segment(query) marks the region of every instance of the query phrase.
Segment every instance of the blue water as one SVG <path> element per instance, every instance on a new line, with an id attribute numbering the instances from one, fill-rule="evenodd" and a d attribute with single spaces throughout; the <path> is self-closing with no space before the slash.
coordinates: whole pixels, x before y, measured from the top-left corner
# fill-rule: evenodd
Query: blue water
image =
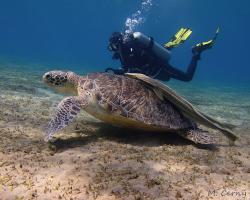
<path id="1" fill-rule="evenodd" d="M 41 1 L 25 0 L 10 0 L 8 1 L 0 1 L 0 83 L 1 95 L 6 93 L 15 95 L 23 93 L 33 95 L 43 95 L 46 89 L 41 82 L 41 77 L 44 72 L 54 69 L 67 69 L 82 74 L 89 72 L 102 71 L 107 67 L 119 67 L 120 63 L 111 59 L 111 53 L 107 50 L 108 40 L 112 31 L 125 31 L 125 20 L 141 9 L 142 0 L 94 0 L 88 1 L 76 0 L 72 1 L 66 0 Z M 193 81 L 189 83 L 183 83 L 171 80 L 168 84 L 200 108 L 223 121 L 228 121 L 240 125 L 248 123 L 250 118 L 250 78 L 249 53 L 250 39 L 249 35 L 250 29 L 248 25 L 250 20 L 250 2 L 246 0 L 237 1 L 229 0 L 205 0 L 201 1 L 195 0 L 176 1 L 172 0 L 152 0 L 152 6 L 141 15 L 145 21 L 133 29 L 154 37 L 155 41 L 162 43 L 167 42 L 180 27 L 189 27 L 194 31 L 188 41 L 180 47 L 173 50 L 173 56 L 170 63 L 185 71 L 191 55 L 191 46 L 199 42 L 210 39 L 219 25 L 221 29 L 216 45 L 210 50 L 203 54 Z"/>
<path id="2" fill-rule="evenodd" d="M 11 0 L 7 1 L 0 1 L 0 22 L 1 26 L 0 37 L 0 58 L 10 61 L 15 60 L 20 62 L 39 63 L 58 66 L 67 66 L 70 68 L 79 68 L 84 71 L 90 70 L 101 71 L 107 66 L 119 66 L 119 63 L 111 60 L 111 56 L 107 49 L 108 38 L 113 31 L 120 31 L 125 29 L 124 25 L 126 18 L 140 8 L 142 0 L 130 0 L 126 1 L 118 0 L 94 0 L 88 1 L 76 0 L 72 1 L 66 0 L 57 0 L 51 1 L 47 0 L 39 1 L 25 0 L 21 1 L 17 0 Z M 239 82 L 250 83 L 249 71 L 249 53 L 250 39 L 248 36 L 250 29 L 248 25 L 250 18 L 250 2 L 247 0 L 236 1 L 230 0 L 205 0 L 201 1 L 193 0 L 178 1 L 172 0 L 153 0 L 153 5 L 149 12 L 145 13 L 146 21 L 136 29 L 154 37 L 159 43 L 164 43 L 182 26 L 192 28 L 193 33 L 190 39 L 181 47 L 174 51 L 173 59 L 171 63 L 182 69 L 185 69 L 190 58 L 190 47 L 194 44 L 201 41 L 210 39 L 213 35 L 218 25 L 221 27 L 221 32 L 216 45 L 213 49 L 205 53 L 196 74 L 195 78 L 201 81 L 206 80 L 214 80 L 225 81 L 234 83 Z"/>

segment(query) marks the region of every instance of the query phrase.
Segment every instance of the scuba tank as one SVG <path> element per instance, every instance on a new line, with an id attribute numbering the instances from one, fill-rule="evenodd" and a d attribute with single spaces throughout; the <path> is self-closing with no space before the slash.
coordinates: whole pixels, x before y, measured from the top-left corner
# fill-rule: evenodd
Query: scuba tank
<path id="1" fill-rule="evenodd" d="M 152 37 L 148 37 L 143 34 L 140 32 L 134 32 L 132 35 L 134 40 L 140 45 L 140 47 L 144 49 L 148 49 L 152 51 L 155 55 L 156 56 L 162 60 L 162 61 L 167 63 L 170 60 L 171 56 L 171 52 L 159 44 L 155 42 L 154 42 Z"/>

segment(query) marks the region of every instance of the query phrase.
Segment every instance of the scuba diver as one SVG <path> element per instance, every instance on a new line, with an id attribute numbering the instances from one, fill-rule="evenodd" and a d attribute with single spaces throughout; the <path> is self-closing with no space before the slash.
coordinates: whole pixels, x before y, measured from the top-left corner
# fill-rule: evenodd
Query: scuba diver
<path id="1" fill-rule="evenodd" d="M 119 69 L 107 68 L 104 72 L 108 72 L 112 71 L 114 74 L 135 73 L 142 73 L 146 75 L 163 81 L 167 81 L 171 78 L 187 82 L 192 80 L 194 74 L 197 66 L 198 61 L 201 59 L 201 53 L 206 50 L 212 48 L 219 32 L 219 27 L 217 30 L 214 38 L 206 42 L 200 43 L 192 47 L 192 58 L 190 62 L 186 72 L 184 72 L 170 65 L 169 62 L 171 55 L 171 50 L 179 45 L 188 39 L 192 32 L 189 28 L 181 28 L 172 38 L 170 41 L 163 46 L 154 41 L 153 37 L 148 37 L 143 34 L 139 32 L 130 33 L 126 34 L 118 32 L 113 33 L 109 40 L 109 44 L 108 48 L 113 54 L 113 59 L 119 59 L 121 63 L 122 67 Z"/>

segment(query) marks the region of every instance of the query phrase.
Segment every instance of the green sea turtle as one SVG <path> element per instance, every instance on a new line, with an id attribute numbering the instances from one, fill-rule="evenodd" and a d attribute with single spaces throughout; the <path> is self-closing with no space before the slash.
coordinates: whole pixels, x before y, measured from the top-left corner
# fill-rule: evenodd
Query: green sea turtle
<path id="1" fill-rule="evenodd" d="M 192 141 L 197 144 L 209 144 L 214 143 L 214 138 L 207 132 L 198 128 L 196 122 L 218 130 L 224 134 L 232 141 L 237 139 L 233 132 L 229 130 L 228 125 L 223 124 L 200 112 L 186 100 L 178 95 L 167 86 L 158 81 L 141 74 L 128 74 L 124 76 L 105 73 L 93 73 L 86 76 L 79 76 L 72 72 L 55 71 L 51 71 L 44 74 L 43 79 L 47 85 L 59 91 L 72 93 L 75 96 L 66 97 L 59 103 L 54 117 L 49 123 L 46 129 L 46 141 L 50 140 L 54 133 L 67 126 L 77 115 L 82 109 L 93 116 L 103 121 L 116 126 L 151 131 L 173 132 L 178 134 L 187 139 Z"/>

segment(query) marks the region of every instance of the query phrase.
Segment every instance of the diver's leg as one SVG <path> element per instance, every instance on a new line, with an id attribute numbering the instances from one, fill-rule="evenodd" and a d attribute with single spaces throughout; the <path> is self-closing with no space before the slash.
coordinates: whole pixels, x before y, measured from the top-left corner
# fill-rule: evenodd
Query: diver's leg
<path id="1" fill-rule="evenodd" d="M 204 51 L 212 48 L 215 43 L 220 30 L 219 27 L 218 27 L 214 36 L 213 39 L 210 40 L 206 42 L 202 42 L 192 47 L 192 50 L 193 54 L 200 54 Z"/>
<path id="2" fill-rule="evenodd" d="M 180 80 L 185 81 L 187 82 L 192 80 L 194 74 L 199 60 L 200 60 L 200 56 L 202 52 L 208 49 L 212 48 L 215 42 L 219 32 L 219 28 L 218 28 L 213 39 L 209 40 L 210 41 L 200 43 L 191 48 L 193 49 L 192 50 L 193 56 L 186 72 L 184 72 L 175 68 L 170 65 L 168 65 L 162 68 L 162 72 L 156 77 L 154 78 L 157 78 L 161 80 L 164 80 L 164 77 L 169 76 L 170 78 L 174 78 Z M 184 32 L 186 31 L 181 29 L 179 33 L 182 34 L 183 30 Z M 189 32 L 187 36 L 191 35 L 190 34 Z M 165 46 L 168 47 L 167 43 Z"/>
<path id="3" fill-rule="evenodd" d="M 200 60 L 200 54 L 194 54 L 192 58 L 188 67 L 187 71 L 185 72 L 182 71 L 169 65 L 166 67 L 164 67 L 162 73 L 168 74 L 169 77 L 172 78 L 187 82 L 192 80 L 199 60 Z M 156 78 L 158 78 L 157 76 Z"/>

